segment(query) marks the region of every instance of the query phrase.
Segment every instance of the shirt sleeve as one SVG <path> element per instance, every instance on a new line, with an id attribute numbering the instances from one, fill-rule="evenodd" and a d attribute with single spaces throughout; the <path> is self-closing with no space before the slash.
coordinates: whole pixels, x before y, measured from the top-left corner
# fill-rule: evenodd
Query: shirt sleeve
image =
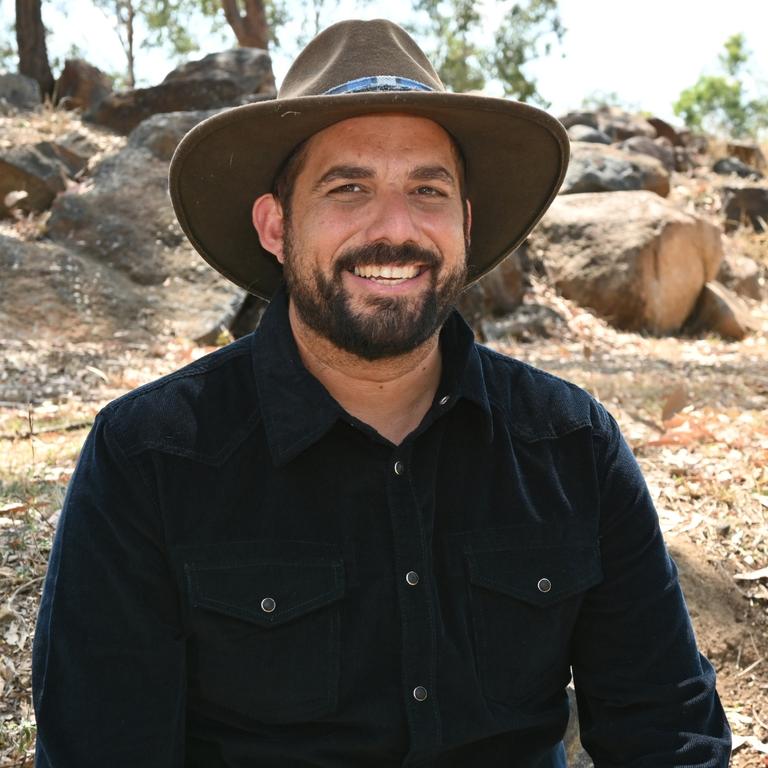
<path id="1" fill-rule="evenodd" d="M 594 436 L 601 493 L 600 543 L 604 581 L 587 593 L 574 635 L 572 663 L 578 706 L 582 742 L 598 768 L 651 768 L 679 766 L 690 768 L 727 768 L 730 751 L 730 731 L 715 688 L 715 674 L 711 665 L 698 651 L 674 564 L 666 550 L 653 503 L 639 468 L 616 423 L 605 411 L 599 412 L 605 427 Z"/>
<path id="2" fill-rule="evenodd" d="M 38 731 L 35 765 L 39 768 L 137 768 L 173 768 L 183 765 L 185 698 L 184 671 L 184 637 L 180 628 L 178 596 L 165 550 L 162 523 L 148 485 L 131 459 L 118 445 L 107 418 L 100 413 L 83 448 L 64 503 L 51 552 L 33 647 L 33 695 Z"/>

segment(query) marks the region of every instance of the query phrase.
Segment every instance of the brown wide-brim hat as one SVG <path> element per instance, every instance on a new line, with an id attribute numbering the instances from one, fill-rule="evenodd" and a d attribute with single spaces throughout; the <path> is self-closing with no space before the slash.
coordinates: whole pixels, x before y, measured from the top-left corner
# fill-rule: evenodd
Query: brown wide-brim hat
<path id="1" fill-rule="evenodd" d="M 340 22 L 323 31 L 307 45 L 288 72 L 276 99 L 228 109 L 198 124 L 179 143 L 170 165 L 170 194 L 178 220 L 191 243 L 209 264 L 237 285 L 262 298 L 270 299 L 282 280 L 282 270 L 274 255 L 262 248 L 250 216 L 255 198 L 273 190 L 274 178 L 294 149 L 310 136 L 339 121 L 368 114 L 405 113 L 427 118 L 441 125 L 457 142 L 465 158 L 467 195 L 473 206 L 468 284 L 486 273 L 520 245 L 552 202 L 562 182 L 568 164 L 569 144 L 565 128 L 553 117 L 541 110 L 513 100 L 447 92 L 425 55 L 404 29 L 386 20 Z"/>

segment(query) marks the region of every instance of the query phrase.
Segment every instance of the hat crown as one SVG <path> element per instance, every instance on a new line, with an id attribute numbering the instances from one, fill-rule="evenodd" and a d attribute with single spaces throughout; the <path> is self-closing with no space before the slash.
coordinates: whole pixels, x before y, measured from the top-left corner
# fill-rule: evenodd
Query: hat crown
<path id="1" fill-rule="evenodd" d="M 354 90 L 429 90 L 444 92 L 445 88 L 435 70 L 417 44 L 403 28 L 387 20 L 378 19 L 370 21 L 352 20 L 338 22 L 317 35 L 299 55 L 285 76 L 278 95 L 278 99 L 286 99 L 327 94 L 349 83 L 358 83 Z M 367 78 L 394 79 L 401 85 L 383 86 L 359 84 Z"/>

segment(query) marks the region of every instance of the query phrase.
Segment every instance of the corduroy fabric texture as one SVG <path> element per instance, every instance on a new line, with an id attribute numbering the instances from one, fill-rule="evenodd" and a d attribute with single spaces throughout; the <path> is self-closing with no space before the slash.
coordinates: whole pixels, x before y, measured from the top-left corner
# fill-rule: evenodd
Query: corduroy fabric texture
<path id="1" fill-rule="evenodd" d="M 288 323 L 285 294 L 277 294 L 256 333 L 116 401 L 101 412 L 83 450 L 59 520 L 32 654 L 38 768 L 233 768 L 237 767 L 390 768 L 397 766 L 563 768 L 561 741 L 568 714 L 566 687 L 573 668 L 585 744 L 599 767 L 727 768 L 730 740 L 711 665 L 699 655 L 673 565 L 666 551 L 652 502 L 631 452 L 603 407 L 574 386 L 477 345 L 458 314 L 451 317 L 442 331 L 443 375 L 432 407 L 417 430 L 396 447 L 345 412 L 302 366 Z"/>

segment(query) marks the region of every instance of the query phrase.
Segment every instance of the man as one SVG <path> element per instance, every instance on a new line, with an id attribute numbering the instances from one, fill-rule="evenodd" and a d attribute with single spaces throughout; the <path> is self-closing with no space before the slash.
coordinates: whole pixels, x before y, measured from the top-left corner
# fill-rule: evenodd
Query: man
<path id="1" fill-rule="evenodd" d="M 171 166 L 171 196 L 184 231 L 204 257 L 231 280 L 272 301 L 256 333 L 111 404 L 98 416 L 70 486 L 51 557 L 34 650 L 38 767 L 135 766 L 565 766 L 561 741 L 569 711 L 565 689 L 573 670 L 584 743 L 598 766 L 727 766 L 730 740 L 710 665 L 700 655 L 647 489 L 613 419 L 583 390 L 478 346 L 451 305 L 467 282 L 486 272 L 522 241 L 556 194 L 567 164 L 568 146 L 563 128 L 547 114 L 516 102 L 445 93 L 430 64 L 403 30 L 385 21 L 340 23 L 318 36 L 296 60 L 276 100 L 227 111 L 201 124 L 182 141 Z"/>

